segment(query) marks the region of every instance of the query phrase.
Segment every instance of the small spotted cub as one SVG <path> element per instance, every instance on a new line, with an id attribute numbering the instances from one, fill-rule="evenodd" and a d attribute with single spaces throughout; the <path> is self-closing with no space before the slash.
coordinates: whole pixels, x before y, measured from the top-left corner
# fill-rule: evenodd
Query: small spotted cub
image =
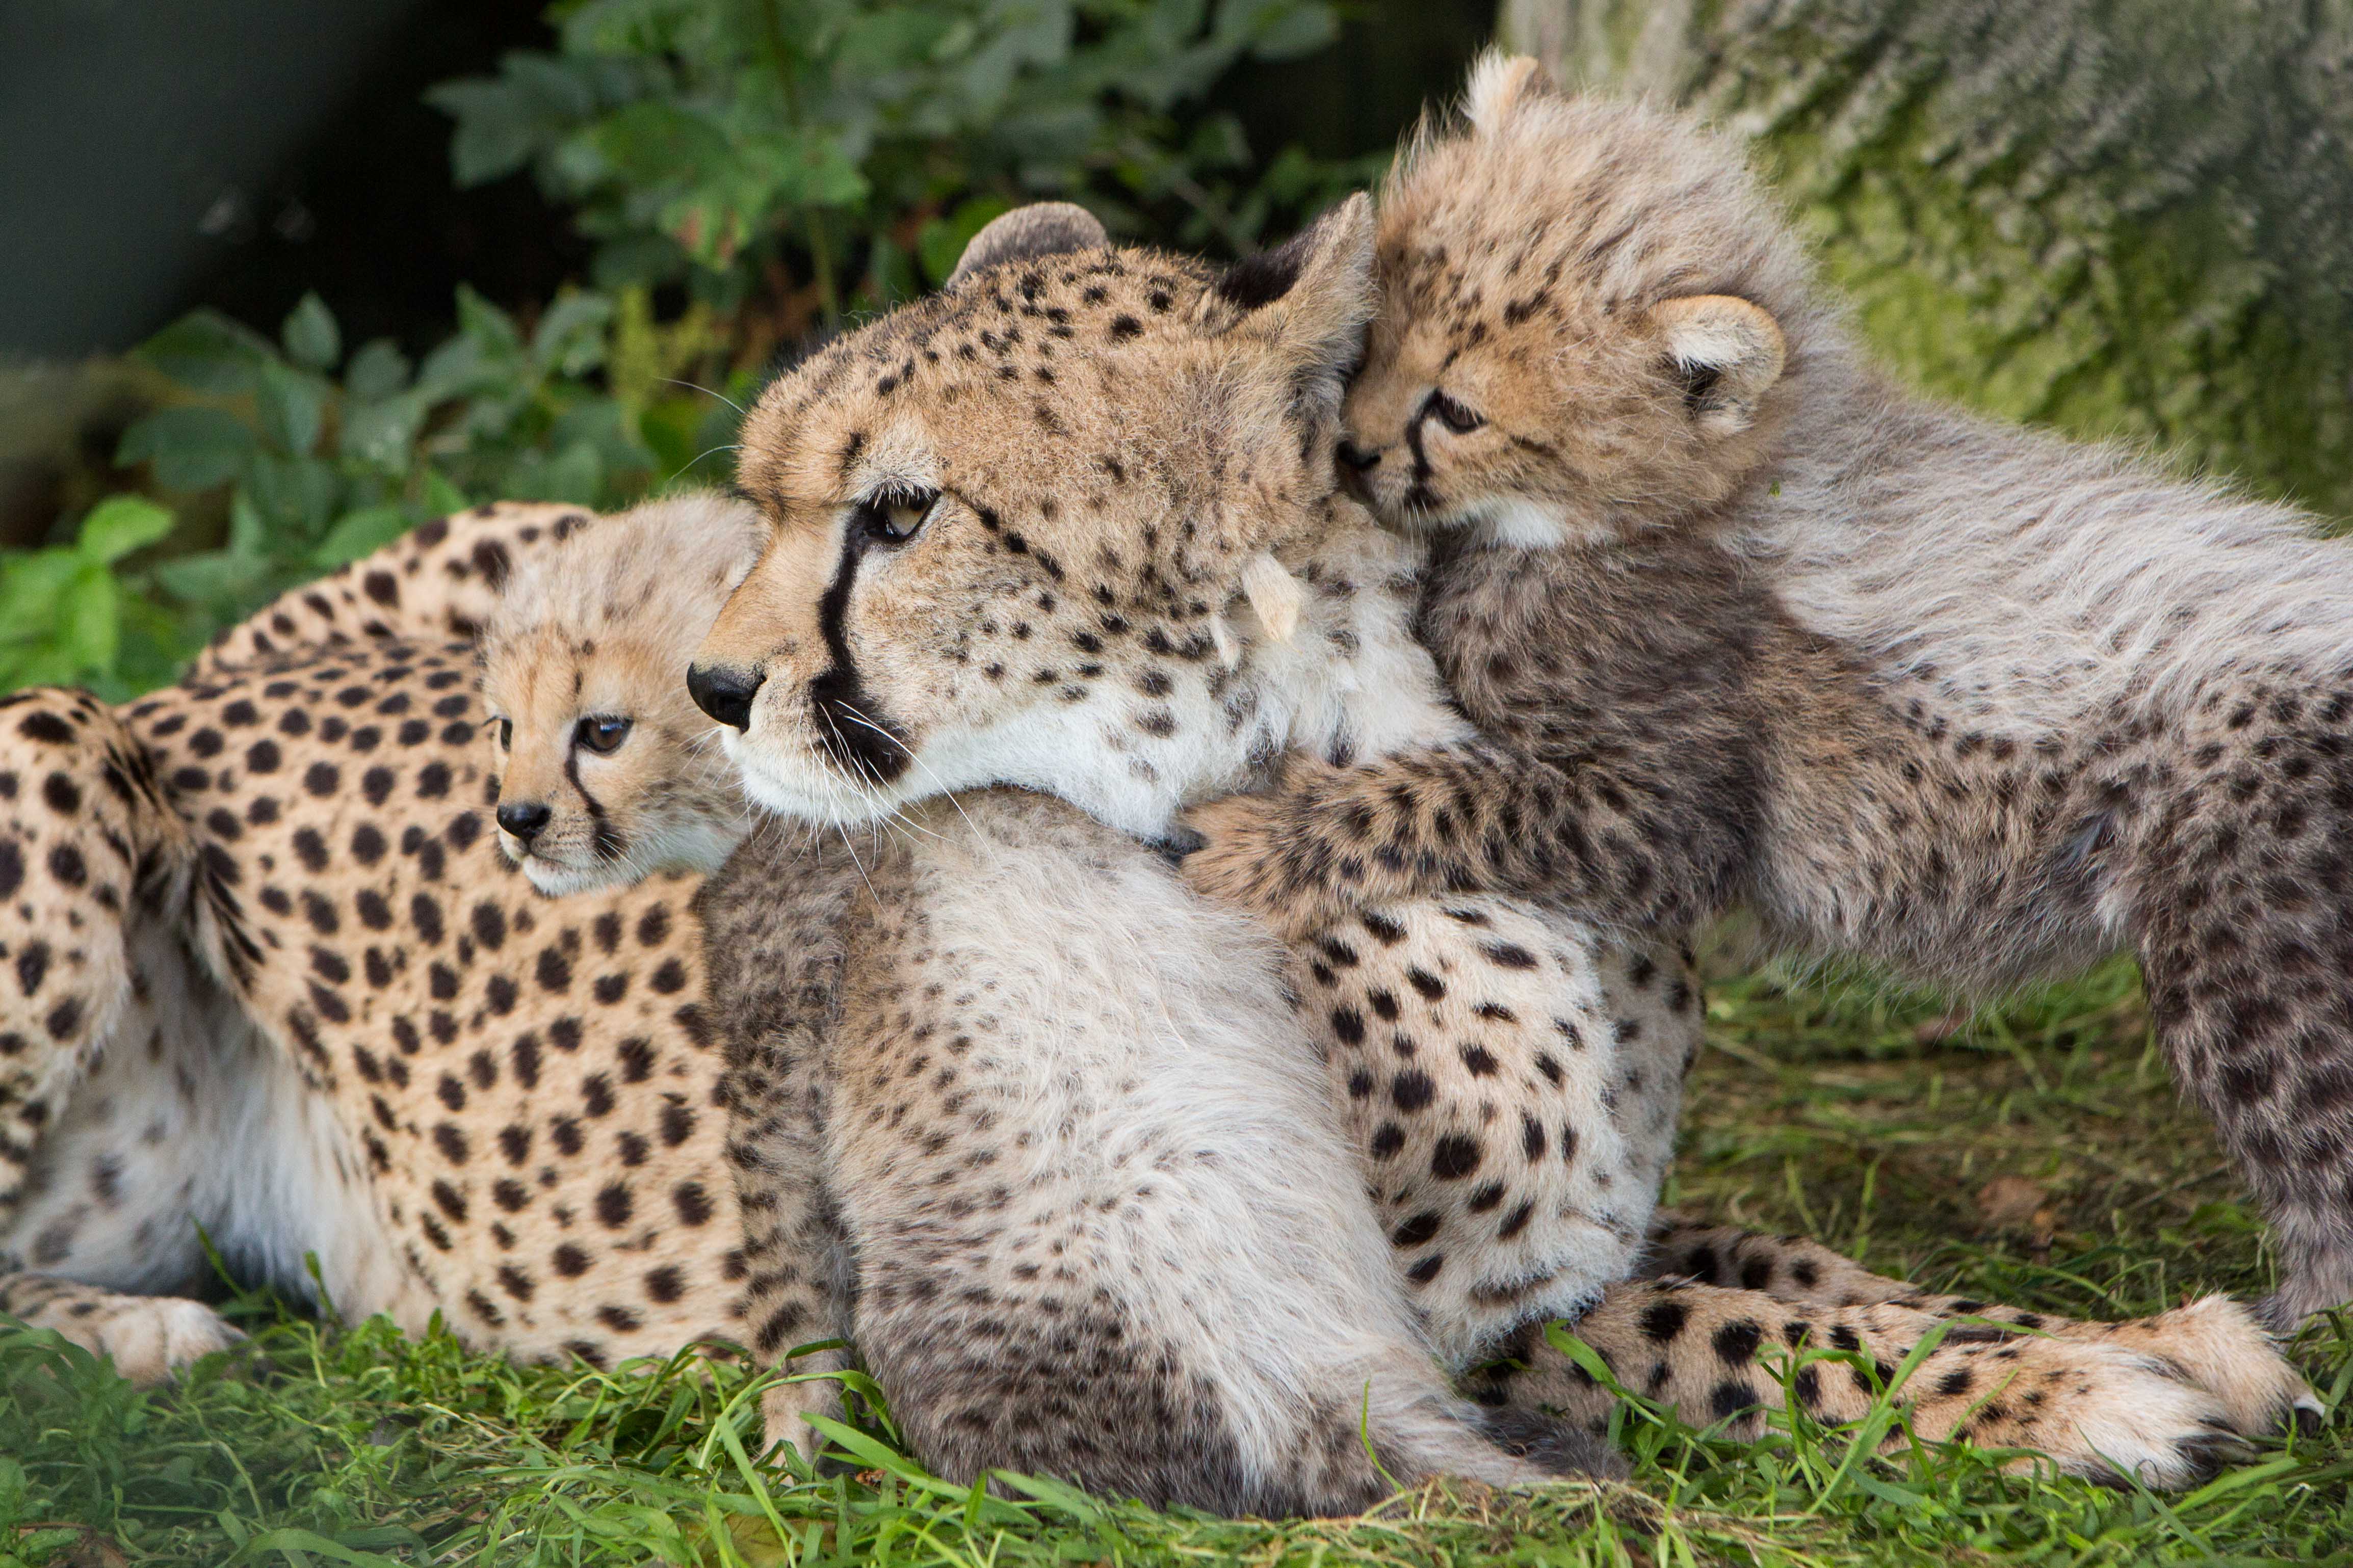
<path id="1" fill-rule="evenodd" d="M 498 800 L 495 816 L 501 847 L 541 892 L 554 895 L 628 885 L 656 870 L 713 871 L 748 828 L 733 770 L 684 687 L 686 668 L 703 633 L 758 552 L 765 530 L 752 507 L 712 493 L 657 500 L 586 526 L 561 548 L 533 555 L 516 569 L 489 623 L 481 655 Z"/>

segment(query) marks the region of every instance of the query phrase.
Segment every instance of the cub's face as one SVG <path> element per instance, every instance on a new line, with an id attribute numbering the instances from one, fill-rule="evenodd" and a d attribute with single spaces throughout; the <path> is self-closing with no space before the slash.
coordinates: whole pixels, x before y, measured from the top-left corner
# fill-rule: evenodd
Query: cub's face
<path id="1" fill-rule="evenodd" d="M 1232 684 L 1229 605 L 1257 557 L 1326 522 L 1335 504 L 1331 460 L 1340 374 L 1356 359 L 1369 289 L 1370 217 L 1360 197 L 1296 242 L 1220 277 L 1157 253 L 1102 249 L 1020 257 L 978 272 L 834 345 L 765 395 L 745 426 L 738 481 L 771 522 L 770 542 L 702 645 L 691 679 L 697 701 L 722 723 L 750 795 L 770 808 L 824 823 L 868 823 L 916 797 L 1007 782 L 1053 791 L 1134 832 L 1159 831 L 1201 769 L 1203 750 L 1251 744 L 1258 717 Z"/>
<path id="2" fill-rule="evenodd" d="M 655 870 L 715 870 L 749 826 L 739 785 L 707 719 L 687 695 L 684 675 L 695 646 L 749 563 L 764 531 L 748 507 L 717 496 L 659 501 L 591 525 L 516 574 L 483 640 L 483 687 L 501 848 L 542 892 L 557 895 L 631 882 Z"/>
<path id="3" fill-rule="evenodd" d="M 1484 542 L 1532 546 L 1610 539 L 1646 525 L 1677 521 L 1722 502 L 1763 459 L 1777 419 L 1786 349 L 1772 302 L 1799 296 L 1803 267 L 1736 155 L 1685 124 L 1628 105 L 1562 99 L 1537 83 L 1530 62 L 1495 60 L 1473 77 L 1466 127 L 1410 154 L 1383 198 L 1377 256 L 1379 304 L 1362 370 L 1346 395 L 1342 458 L 1350 486 L 1392 527 L 1469 531 Z"/>

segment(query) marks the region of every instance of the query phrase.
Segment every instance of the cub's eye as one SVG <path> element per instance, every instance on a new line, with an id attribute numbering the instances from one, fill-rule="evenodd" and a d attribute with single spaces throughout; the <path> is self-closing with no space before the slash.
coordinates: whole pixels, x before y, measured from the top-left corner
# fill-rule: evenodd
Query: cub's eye
<path id="1" fill-rule="evenodd" d="M 512 745 L 512 721 L 502 718 L 498 721 L 498 735 L 499 744 L 501 750 L 511 750 Z"/>
<path id="2" fill-rule="evenodd" d="M 633 722 L 628 717 L 601 716 L 584 717 L 576 725 L 575 737 L 579 743 L 596 753 L 610 753 L 619 747 L 630 732 Z"/>
<path id="3" fill-rule="evenodd" d="M 1469 433 L 1481 427 L 1485 422 L 1483 417 L 1447 395 L 1433 391 L 1429 405 L 1430 411 L 1449 429 L 1458 434 Z"/>
<path id="4" fill-rule="evenodd" d="M 852 523 L 873 541 L 894 545 L 906 542 L 921 529 L 939 499 L 936 491 L 922 489 L 886 489 L 857 505 Z"/>

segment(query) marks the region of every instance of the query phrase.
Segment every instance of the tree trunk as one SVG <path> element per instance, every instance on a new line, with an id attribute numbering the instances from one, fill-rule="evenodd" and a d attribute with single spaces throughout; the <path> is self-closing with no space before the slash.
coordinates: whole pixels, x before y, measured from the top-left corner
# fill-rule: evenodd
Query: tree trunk
<path id="1" fill-rule="evenodd" d="M 1501 31 L 1506 45 L 1539 56 L 1565 85 L 1647 95 L 1689 107 L 1750 140 L 1881 358 L 1920 386 L 1989 410 L 2085 435 L 2133 437 L 2340 518 L 2353 518 L 2353 0 L 1503 0 Z"/>

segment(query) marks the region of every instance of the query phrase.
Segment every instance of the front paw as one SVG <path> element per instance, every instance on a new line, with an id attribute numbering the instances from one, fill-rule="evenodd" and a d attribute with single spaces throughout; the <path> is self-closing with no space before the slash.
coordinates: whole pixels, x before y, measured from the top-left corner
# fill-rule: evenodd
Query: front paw
<path id="1" fill-rule="evenodd" d="M 1179 862 L 1180 876 L 1202 896 L 1249 910 L 1284 941 L 1297 942 L 1335 922 L 1346 908 L 1307 879 L 1292 874 L 1288 859 L 1302 847 L 1299 835 L 1289 830 L 1282 799 L 1242 795 L 1188 812 L 1182 824 L 1198 841 Z"/>
<path id="2" fill-rule="evenodd" d="M 826 1438 L 810 1422 L 811 1415 L 839 1420 L 842 1415 L 839 1381 L 830 1376 L 817 1376 L 775 1384 L 766 1391 L 762 1403 L 763 1426 L 770 1446 L 790 1446 L 813 1470 L 825 1448 Z"/>

